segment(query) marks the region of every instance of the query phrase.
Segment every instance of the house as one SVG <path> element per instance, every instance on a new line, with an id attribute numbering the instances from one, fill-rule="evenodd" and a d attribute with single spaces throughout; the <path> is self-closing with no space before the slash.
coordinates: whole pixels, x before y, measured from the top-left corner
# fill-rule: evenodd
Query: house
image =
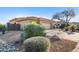
<path id="1" fill-rule="evenodd" d="M 22 28 L 26 25 L 30 23 L 32 23 L 32 21 L 34 21 L 46 27 L 46 28 L 50 28 L 50 20 L 48 19 L 42 18 L 31 16 L 29 17 L 23 17 L 15 18 L 9 21 L 9 23 L 14 24 L 14 23 L 19 24 L 21 25 L 21 29 Z M 54 22 L 55 21 L 51 22 L 54 23 Z"/>

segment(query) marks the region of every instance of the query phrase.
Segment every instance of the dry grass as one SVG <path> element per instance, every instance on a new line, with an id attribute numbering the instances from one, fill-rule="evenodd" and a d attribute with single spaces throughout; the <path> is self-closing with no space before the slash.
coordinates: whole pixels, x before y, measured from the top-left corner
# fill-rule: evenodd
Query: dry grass
<path id="1" fill-rule="evenodd" d="M 51 45 L 50 52 L 71 52 L 76 46 L 77 44 L 78 43 L 70 40 L 62 39 L 64 40 L 52 41 L 51 40 Z"/>

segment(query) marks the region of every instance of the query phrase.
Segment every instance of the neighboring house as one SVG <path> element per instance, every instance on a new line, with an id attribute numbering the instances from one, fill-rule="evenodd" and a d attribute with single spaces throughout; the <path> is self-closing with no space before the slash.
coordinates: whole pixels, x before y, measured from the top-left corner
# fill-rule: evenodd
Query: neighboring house
<path id="1" fill-rule="evenodd" d="M 38 23 L 39 23 L 47 28 L 50 28 L 50 20 L 48 19 L 35 17 L 31 16 L 32 17 L 25 17 L 15 18 L 9 21 L 9 23 L 15 24 L 13 23 L 20 24 L 22 29 L 23 27 L 24 29 L 24 26 L 32 22 L 33 21 L 37 22 Z M 52 23 L 54 23 L 53 21 Z"/>

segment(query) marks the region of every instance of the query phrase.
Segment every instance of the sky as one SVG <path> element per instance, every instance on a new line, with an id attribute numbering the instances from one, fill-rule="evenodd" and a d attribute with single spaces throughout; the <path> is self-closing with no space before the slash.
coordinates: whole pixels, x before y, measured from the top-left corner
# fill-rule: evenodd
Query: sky
<path id="1" fill-rule="evenodd" d="M 10 21 L 8 20 L 10 20 L 17 17 L 23 17 L 32 16 L 41 17 L 49 19 L 51 19 L 54 14 L 57 13 L 61 12 L 67 9 L 74 9 L 76 14 L 76 16 L 70 20 L 72 21 L 70 22 L 79 22 L 79 8 L 77 7 L 0 7 L 0 23 L 6 23 Z"/>

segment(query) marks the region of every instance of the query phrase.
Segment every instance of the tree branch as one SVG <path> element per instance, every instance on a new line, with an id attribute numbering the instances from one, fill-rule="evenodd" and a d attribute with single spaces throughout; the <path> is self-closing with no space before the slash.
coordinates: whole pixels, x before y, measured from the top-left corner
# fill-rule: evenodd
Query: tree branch
<path id="1" fill-rule="evenodd" d="M 71 19 L 71 16 L 68 21 L 68 23 Z"/>

